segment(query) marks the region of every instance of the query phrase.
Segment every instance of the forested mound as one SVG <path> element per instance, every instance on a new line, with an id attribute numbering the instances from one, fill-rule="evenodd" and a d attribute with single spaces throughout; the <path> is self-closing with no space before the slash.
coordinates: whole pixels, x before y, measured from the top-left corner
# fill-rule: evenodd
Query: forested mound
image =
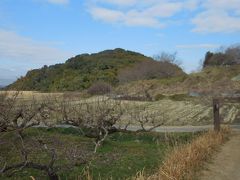
<path id="1" fill-rule="evenodd" d="M 29 71 L 25 76 L 20 78 L 15 82 L 6 88 L 9 89 L 47 91 L 70 91 L 83 90 L 88 88 L 97 82 L 102 82 L 107 83 L 112 86 L 118 85 L 119 82 L 124 81 L 130 81 L 142 79 L 158 79 L 178 76 L 186 74 L 178 66 L 167 60 L 160 61 L 156 61 L 139 53 L 128 51 L 119 48 L 112 50 L 108 50 L 92 54 L 81 54 L 67 60 L 65 63 L 42 67 L 42 68 Z"/>
<path id="2" fill-rule="evenodd" d="M 231 46 L 226 49 L 224 49 L 220 51 L 214 53 L 212 52 L 208 52 L 206 53 L 203 65 L 203 67 L 216 66 L 227 66 L 236 65 L 240 64 L 240 45 L 236 46 Z"/>

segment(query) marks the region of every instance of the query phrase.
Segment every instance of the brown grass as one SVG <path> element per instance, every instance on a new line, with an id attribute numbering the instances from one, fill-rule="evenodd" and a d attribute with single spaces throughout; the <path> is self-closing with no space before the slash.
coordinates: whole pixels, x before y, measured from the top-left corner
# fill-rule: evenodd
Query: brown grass
<path id="1" fill-rule="evenodd" d="M 230 128 L 224 127 L 219 133 L 213 132 L 215 131 L 210 131 L 198 137 L 188 144 L 180 147 L 176 147 L 167 157 L 160 169 L 158 173 L 150 179 L 172 180 L 189 179 L 193 179 L 194 176 L 196 172 L 203 164 L 212 154 L 216 149 L 218 147 L 225 142 L 227 138 L 230 133 Z"/>
<path id="2" fill-rule="evenodd" d="M 194 176 L 196 176 L 196 171 L 200 169 L 218 147 L 226 141 L 231 131 L 229 127 L 225 127 L 218 133 L 211 131 L 203 134 L 196 138 L 190 143 L 182 146 L 176 147 L 174 149 L 171 153 L 168 154 L 165 160 L 157 173 L 151 176 L 147 177 L 144 172 L 140 172 L 132 179 L 137 180 L 180 180 L 184 179 L 185 180 L 189 180 L 194 179 Z"/>

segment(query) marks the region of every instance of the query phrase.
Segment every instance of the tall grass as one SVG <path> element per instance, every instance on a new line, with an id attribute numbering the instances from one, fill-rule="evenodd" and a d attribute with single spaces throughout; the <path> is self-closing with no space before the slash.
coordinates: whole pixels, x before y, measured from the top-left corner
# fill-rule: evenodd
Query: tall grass
<path id="1" fill-rule="evenodd" d="M 203 164 L 212 154 L 219 146 L 225 142 L 230 133 L 230 128 L 225 127 L 221 129 L 219 133 L 212 131 L 205 133 L 196 138 L 190 143 L 186 144 L 182 146 L 177 146 L 167 155 L 165 160 L 157 173 L 151 176 L 146 176 L 144 172 L 140 172 L 132 179 L 137 180 L 183 180 L 181 179 L 187 180 L 194 179 L 196 171 L 200 169 L 203 165 Z"/>
<path id="2" fill-rule="evenodd" d="M 193 179 L 194 176 L 197 169 L 199 169 L 203 164 L 210 156 L 216 149 L 218 146 L 224 143 L 230 133 L 230 129 L 228 128 L 223 128 L 219 133 L 213 132 L 215 131 L 210 131 L 200 136 L 195 139 L 190 143 L 183 146 L 177 147 L 169 154 L 160 169 L 158 173 L 150 179 L 172 180 L 189 179 Z"/>

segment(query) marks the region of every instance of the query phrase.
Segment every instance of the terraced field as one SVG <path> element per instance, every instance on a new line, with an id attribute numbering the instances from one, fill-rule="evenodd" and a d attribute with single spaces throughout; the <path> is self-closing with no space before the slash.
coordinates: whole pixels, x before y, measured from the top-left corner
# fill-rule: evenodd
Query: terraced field
<path id="1" fill-rule="evenodd" d="M 129 114 L 136 113 L 153 115 L 155 116 L 154 120 L 156 120 L 155 123 L 162 122 L 166 125 L 172 126 L 193 125 L 207 125 L 212 124 L 213 119 L 212 106 L 212 100 L 204 98 L 191 98 L 189 99 L 180 101 L 165 99 L 158 101 L 149 102 L 145 101 L 122 101 L 123 106 L 126 110 L 119 125 L 124 125 L 129 122 L 133 125 L 139 125 L 139 122 L 132 118 Z M 225 103 L 221 106 L 220 110 L 221 118 L 224 123 L 240 123 L 240 103 L 238 104 Z M 27 92 L 21 92 L 20 97 L 21 99 L 28 100 L 34 96 L 38 101 L 47 97 L 54 97 L 61 100 L 64 95 L 63 93 L 49 93 Z M 76 97 L 77 93 L 73 93 L 70 95 L 74 97 L 72 102 L 69 102 L 69 105 L 75 105 L 83 103 L 94 103 L 102 99 L 108 99 L 108 97 L 98 96 L 87 98 Z M 54 121 L 60 118 L 55 116 Z M 150 123 L 145 125 L 151 125 Z M 9 93 L 14 93 L 13 91 Z M 110 100 L 113 102 L 114 100 Z"/>
<path id="2" fill-rule="evenodd" d="M 208 104 L 201 103 L 201 100 L 195 101 L 180 101 L 164 100 L 153 102 L 126 102 L 130 105 L 129 112 L 135 109 L 140 109 L 144 107 L 146 113 L 152 112 L 156 112 L 158 116 L 156 119 L 160 121 L 164 121 L 164 125 L 175 125 L 179 126 L 184 125 L 205 125 L 212 124 L 213 119 L 212 106 L 210 100 Z M 240 118 L 240 104 L 224 104 L 220 109 L 221 118 L 224 123 L 233 123 L 237 122 Z M 124 118 L 127 119 L 126 115 Z"/>

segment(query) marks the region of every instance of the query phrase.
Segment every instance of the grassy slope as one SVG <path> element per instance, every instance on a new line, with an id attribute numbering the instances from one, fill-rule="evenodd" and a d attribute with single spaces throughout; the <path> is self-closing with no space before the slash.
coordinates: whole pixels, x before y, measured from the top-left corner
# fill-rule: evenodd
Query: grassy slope
<path id="1" fill-rule="evenodd" d="M 96 180 L 100 176 L 104 179 L 110 178 L 117 179 L 124 179 L 135 175 L 136 173 L 144 168 L 146 173 L 150 174 L 156 171 L 159 165 L 163 159 L 167 150 L 171 149 L 175 143 L 179 144 L 189 142 L 192 138 L 194 134 L 188 133 L 170 134 L 166 140 L 166 135 L 154 133 L 118 133 L 111 135 L 100 149 L 94 158 L 90 167 L 90 172 Z M 54 140 L 57 145 L 58 159 L 56 163 L 64 167 L 67 162 L 63 160 L 66 155 L 63 153 L 64 149 L 59 142 L 63 142 L 64 146 L 68 148 L 78 145 L 82 150 L 86 150 L 86 153 L 93 150 L 93 144 L 91 139 L 80 136 L 78 131 L 71 129 L 50 129 L 46 131 L 45 129 L 29 129 L 26 133 L 32 137 L 37 136 L 40 132 L 42 138 L 50 139 L 48 141 Z M 70 170 L 66 169 L 59 172 L 62 179 L 75 179 L 83 174 L 83 166 L 75 166 Z M 14 176 L 23 179 L 29 179 L 29 175 L 43 179 L 46 176 L 41 172 L 30 169 L 26 169 L 19 172 Z M 5 158 L 10 159 L 14 162 L 18 160 L 16 155 L 17 153 L 13 151 L 7 151 L 6 147 L 0 149 L 2 155 L 4 154 Z M 32 154 L 31 158 L 34 160 L 38 160 L 46 163 L 46 157 L 40 150 L 36 155 Z M 6 179 L 6 177 L 1 177 L 2 179 Z"/>
<path id="2" fill-rule="evenodd" d="M 119 91 L 126 92 L 130 94 L 142 93 L 144 92 L 139 92 L 139 87 L 141 87 L 141 84 L 145 84 L 147 86 L 152 86 L 150 92 L 153 97 L 159 94 L 185 94 L 189 92 L 189 91 L 193 91 L 206 92 L 214 90 L 219 90 L 232 91 L 240 89 L 240 81 L 238 76 L 240 75 L 240 65 L 233 65 L 235 66 L 221 67 L 210 67 L 206 68 L 199 72 L 181 76 L 164 79 L 147 80 L 141 81 L 130 82 L 130 83 L 120 85 L 117 89 Z"/>

